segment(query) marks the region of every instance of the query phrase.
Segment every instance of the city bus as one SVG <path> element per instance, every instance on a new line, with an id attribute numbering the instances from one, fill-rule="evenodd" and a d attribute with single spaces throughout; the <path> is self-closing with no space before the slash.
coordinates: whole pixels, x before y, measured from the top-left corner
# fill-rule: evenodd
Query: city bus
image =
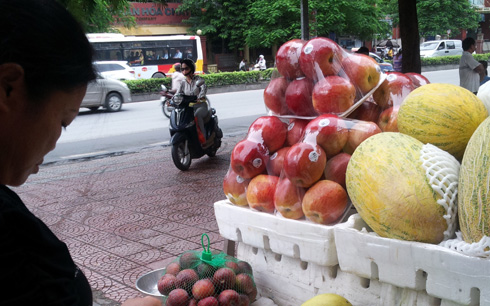
<path id="1" fill-rule="evenodd" d="M 173 65 L 184 58 L 191 58 L 196 64 L 196 73 L 203 73 L 203 56 L 200 36 L 175 35 L 169 36 L 124 36 L 123 34 L 103 33 L 95 33 L 86 35 L 95 50 L 95 61 L 127 61 L 129 66 L 134 69 L 136 79 L 160 78 L 165 77 L 174 71 Z"/>

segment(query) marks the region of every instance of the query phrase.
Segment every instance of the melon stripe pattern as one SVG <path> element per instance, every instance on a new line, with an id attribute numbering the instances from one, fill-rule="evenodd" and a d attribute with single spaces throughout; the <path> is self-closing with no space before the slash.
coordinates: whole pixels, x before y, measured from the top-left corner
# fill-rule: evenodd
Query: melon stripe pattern
<path id="1" fill-rule="evenodd" d="M 456 85 L 448 84 L 433 83 L 424 85 L 412 91 L 403 102 L 398 113 L 398 128 L 400 132 L 411 136 L 419 140 L 423 143 L 429 143 L 434 145 L 445 151 L 449 152 L 459 160 L 462 159 L 467 142 L 480 123 L 484 121 L 488 115 L 488 113 L 482 101 L 469 91 Z"/>
<path id="2" fill-rule="evenodd" d="M 480 241 L 483 236 L 490 236 L 490 137 L 490 118 L 487 118 L 477 129 L 468 143 L 462 162 L 459 179 L 459 183 L 458 208 L 460 227 L 464 241 L 471 243 Z"/>
<path id="3" fill-rule="evenodd" d="M 346 180 L 347 190 L 352 202 L 359 214 L 374 232 L 383 237 L 431 243 L 440 243 L 444 238 L 444 232 L 449 226 L 443 216 L 447 213 L 445 208 L 436 202 L 442 197 L 433 190 L 426 176 L 426 172 L 422 165 L 420 152 L 423 146 L 421 142 L 410 136 L 399 133 L 386 132 L 374 135 L 367 139 L 356 149 L 351 158 L 346 171 Z"/>

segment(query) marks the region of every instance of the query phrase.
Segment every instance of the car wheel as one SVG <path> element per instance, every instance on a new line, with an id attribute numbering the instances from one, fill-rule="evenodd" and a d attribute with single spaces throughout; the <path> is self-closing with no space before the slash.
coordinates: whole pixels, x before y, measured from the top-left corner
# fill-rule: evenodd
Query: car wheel
<path id="1" fill-rule="evenodd" d="M 165 75 L 163 73 L 157 72 L 159 73 L 155 73 L 152 77 L 153 78 L 165 78 Z"/>
<path id="2" fill-rule="evenodd" d="M 105 108 L 110 112 L 116 112 L 121 110 L 122 106 L 123 100 L 121 95 L 117 93 L 111 93 L 107 95 L 106 99 Z"/>

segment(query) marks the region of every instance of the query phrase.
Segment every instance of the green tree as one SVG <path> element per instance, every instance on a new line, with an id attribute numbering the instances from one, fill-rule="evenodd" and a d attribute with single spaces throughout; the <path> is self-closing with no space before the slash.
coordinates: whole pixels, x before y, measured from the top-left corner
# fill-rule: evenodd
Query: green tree
<path id="1" fill-rule="evenodd" d="M 419 31 L 422 36 L 428 36 L 443 35 L 447 33 L 447 30 L 451 30 L 451 36 L 456 36 L 460 34 L 460 29 L 475 29 L 478 27 L 479 19 L 479 15 L 467 0 L 419 0 L 417 3 L 417 12 L 419 24 Z"/>
<path id="2" fill-rule="evenodd" d="M 311 36 L 329 36 L 331 32 L 340 35 L 352 35 L 364 40 L 371 39 L 378 33 L 388 33 L 390 29 L 388 24 L 382 21 L 382 15 L 374 0 L 353 1 L 347 0 L 309 0 L 309 20 Z M 249 7 L 250 26 L 246 34 L 246 42 L 252 47 L 269 47 L 275 44 L 279 44 L 291 39 L 301 37 L 300 4 L 298 0 L 255 0 Z"/>

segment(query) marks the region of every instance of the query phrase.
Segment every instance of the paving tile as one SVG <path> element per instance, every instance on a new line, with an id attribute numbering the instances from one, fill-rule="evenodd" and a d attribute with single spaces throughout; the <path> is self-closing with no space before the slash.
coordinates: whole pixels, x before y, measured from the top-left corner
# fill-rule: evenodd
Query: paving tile
<path id="1" fill-rule="evenodd" d="M 223 145 L 215 158 L 194 160 L 189 171 L 183 172 L 175 168 L 171 160 L 170 147 L 153 147 L 130 153 L 76 161 L 67 161 L 41 166 L 41 171 L 21 187 L 14 188 L 25 202 L 28 208 L 47 224 L 60 239 L 66 243 L 74 260 L 87 277 L 96 297 L 94 305 L 117 305 L 129 298 L 143 296 L 135 287 L 135 282 L 140 276 L 153 270 L 162 268 L 187 250 L 202 250 L 201 235 L 206 232 L 210 238 L 210 249 L 222 251 L 224 240 L 220 235 L 214 215 L 213 203 L 224 198 L 222 191 L 222 180 L 229 167 L 230 153 L 236 143 L 243 139 L 243 135 L 223 139 Z"/>

